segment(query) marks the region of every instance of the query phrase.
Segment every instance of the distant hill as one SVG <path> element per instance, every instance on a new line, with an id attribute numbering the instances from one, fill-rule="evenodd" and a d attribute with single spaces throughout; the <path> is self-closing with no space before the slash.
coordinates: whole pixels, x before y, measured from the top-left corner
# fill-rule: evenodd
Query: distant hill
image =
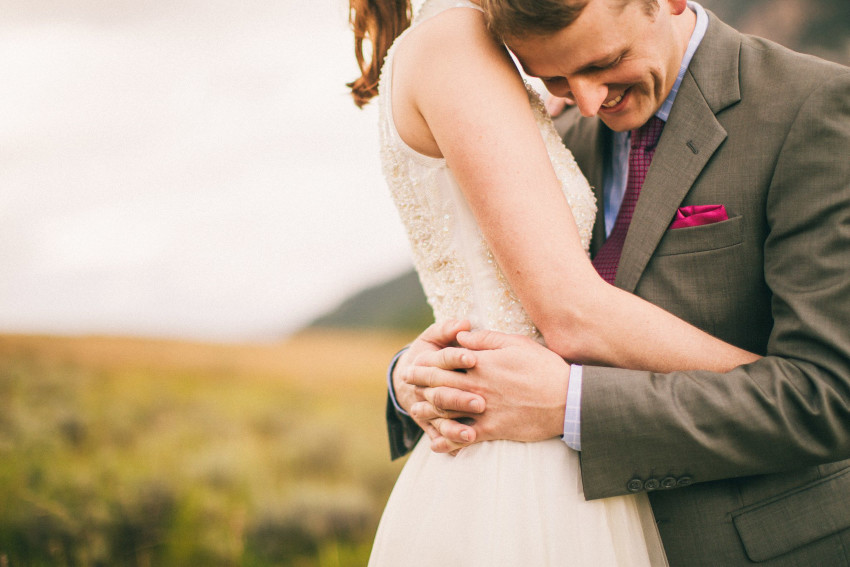
<path id="1" fill-rule="evenodd" d="M 850 0 L 701 0 L 701 4 L 727 23 L 739 30 L 766 38 L 801 52 L 807 53 L 850 66 Z M 411 271 L 399 277 L 363 291 L 351 297 L 336 309 L 315 321 L 312 327 L 360 328 L 423 329 L 433 320 L 415 273 Z"/>
<path id="2" fill-rule="evenodd" d="M 433 322 L 432 310 L 427 303 L 416 273 L 411 271 L 396 278 L 364 290 L 347 299 L 335 309 L 313 321 L 308 328 L 347 328 L 381 329 L 422 330 Z"/>

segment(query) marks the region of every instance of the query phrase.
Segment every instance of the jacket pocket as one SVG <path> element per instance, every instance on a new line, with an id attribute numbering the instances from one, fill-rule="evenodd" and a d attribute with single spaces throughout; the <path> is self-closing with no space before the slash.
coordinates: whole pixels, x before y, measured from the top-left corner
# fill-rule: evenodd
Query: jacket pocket
<path id="1" fill-rule="evenodd" d="M 720 222 L 684 228 L 668 229 L 662 238 L 658 247 L 655 252 L 655 256 L 664 256 L 714 250 L 733 246 L 742 242 L 743 238 L 743 216 L 736 216 Z"/>
<path id="2" fill-rule="evenodd" d="M 749 558 L 754 562 L 766 561 L 818 540 L 850 528 L 850 506 L 847 499 L 850 494 L 850 467 L 831 475 L 759 503 L 732 512 L 733 521 Z"/>

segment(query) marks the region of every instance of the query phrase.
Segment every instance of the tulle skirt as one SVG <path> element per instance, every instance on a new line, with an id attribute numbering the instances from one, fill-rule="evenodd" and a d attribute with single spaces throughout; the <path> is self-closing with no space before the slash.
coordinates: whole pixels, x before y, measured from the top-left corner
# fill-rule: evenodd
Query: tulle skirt
<path id="1" fill-rule="evenodd" d="M 464 449 L 456 457 L 430 452 L 428 437 L 423 436 L 411 455 L 394 488 L 380 523 L 369 563 L 370 567 L 431 567 L 449 565 L 467 567 L 534 567 L 557 566 L 584 567 L 654 567 L 667 565 L 648 499 L 643 494 L 588 501 L 583 497 L 578 455 L 558 439 L 534 443 L 498 441 L 480 443 Z"/>

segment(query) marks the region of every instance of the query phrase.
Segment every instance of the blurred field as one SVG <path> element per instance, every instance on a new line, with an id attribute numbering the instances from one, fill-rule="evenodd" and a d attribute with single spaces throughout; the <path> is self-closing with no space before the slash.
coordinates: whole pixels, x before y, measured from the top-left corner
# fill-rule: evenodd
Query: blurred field
<path id="1" fill-rule="evenodd" d="M 277 345 L 217 345 L 140 339 L 0 336 L 0 566 L 155 566 L 220 565 L 324 567 L 365 565 L 377 521 L 401 464 L 389 461 L 383 418 L 385 366 L 394 352 L 412 337 L 373 333 L 313 332 Z"/>

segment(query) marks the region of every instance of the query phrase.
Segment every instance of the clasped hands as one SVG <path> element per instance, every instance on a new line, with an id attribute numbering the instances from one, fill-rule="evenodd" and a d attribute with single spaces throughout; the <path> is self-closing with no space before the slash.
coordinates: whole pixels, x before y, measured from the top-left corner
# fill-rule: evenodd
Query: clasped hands
<path id="1" fill-rule="evenodd" d="M 393 384 L 397 401 L 430 437 L 432 451 L 455 454 L 468 445 L 487 440 L 505 439 L 528 442 L 557 437 L 563 433 L 563 423 L 570 367 L 561 357 L 530 338 L 491 331 L 470 331 L 470 322 L 451 320 L 434 324 L 423 332 L 400 357 L 393 374 Z"/>

